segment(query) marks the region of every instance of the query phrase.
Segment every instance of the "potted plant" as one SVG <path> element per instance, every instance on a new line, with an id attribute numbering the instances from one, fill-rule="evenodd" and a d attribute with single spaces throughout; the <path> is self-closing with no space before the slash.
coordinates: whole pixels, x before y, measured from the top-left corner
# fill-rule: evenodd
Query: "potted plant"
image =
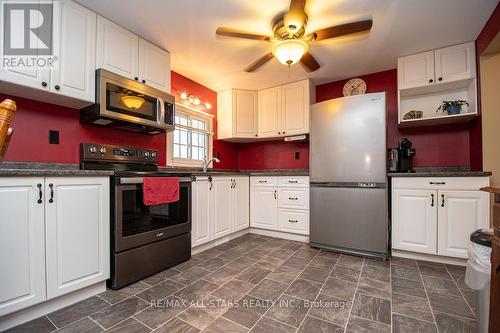
<path id="1" fill-rule="evenodd" d="M 466 105 L 469 106 L 468 102 L 464 100 L 455 100 L 453 101 L 445 101 L 440 105 L 436 111 L 437 114 L 440 111 L 444 112 L 446 111 L 448 115 L 456 115 L 461 113 L 462 109 L 462 105 Z"/>

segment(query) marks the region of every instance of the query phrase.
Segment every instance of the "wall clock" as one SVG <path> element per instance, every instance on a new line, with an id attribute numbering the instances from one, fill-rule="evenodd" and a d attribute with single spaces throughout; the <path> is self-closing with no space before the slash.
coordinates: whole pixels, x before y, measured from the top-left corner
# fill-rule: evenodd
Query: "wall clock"
<path id="1" fill-rule="evenodd" d="M 367 87 L 366 82 L 363 80 L 359 78 L 353 78 L 346 82 L 343 88 L 343 95 L 346 96 L 357 95 L 366 93 Z"/>

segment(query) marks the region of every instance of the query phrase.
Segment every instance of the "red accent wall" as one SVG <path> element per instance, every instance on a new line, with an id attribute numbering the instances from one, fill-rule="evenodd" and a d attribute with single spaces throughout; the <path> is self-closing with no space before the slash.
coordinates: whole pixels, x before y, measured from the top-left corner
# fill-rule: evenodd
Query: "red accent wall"
<path id="1" fill-rule="evenodd" d="M 397 70 L 392 70 L 361 76 L 367 83 L 367 92 L 386 92 L 388 147 L 396 147 L 401 137 L 408 137 L 413 143 L 418 152 L 413 164 L 417 167 L 438 166 L 461 166 L 470 164 L 469 133 L 469 128 L 468 124 L 410 129 L 399 129 L 397 125 L 398 110 L 397 101 Z M 241 144 L 239 150 L 239 169 L 278 169 L 309 168 L 308 159 L 309 149 L 307 144 L 292 144 L 281 141 L 269 142 Z M 347 79 L 316 86 L 316 102 L 342 97 L 342 89 Z M 294 160 L 294 151 L 301 151 L 302 158 L 298 161 Z"/>
<path id="2" fill-rule="evenodd" d="M 131 146 L 138 146 L 146 148 L 159 150 L 159 161 L 161 165 L 165 165 L 166 159 L 166 135 L 158 135 L 152 136 L 80 124 L 78 110 L 12 96 L 0 95 L 0 100 L 11 98 L 16 102 L 17 108 L 12 125 L 14 132 L 5 159 L 9 161 L 44 162 L 79 163 L 79 144 L 84 141 L 91 142 Z M 211 112 L 216 116 L 217 93 L 177 73 L 172 72 L 171 80 L 172 84 L 172 94 L 176 93 L 175 89 L 182 91 L 187 91 L 212 104 Z M 214 154 L 218 152 L 222 162 L 214 166 L 217 168 L 238 169 L 237 148 L 235 144 L 214 140 Z M 60 130 L 60 145 L 52 145 L 48 143 L 48 130 Z M 216 118 L 213 125 L 216 129 Z"/>

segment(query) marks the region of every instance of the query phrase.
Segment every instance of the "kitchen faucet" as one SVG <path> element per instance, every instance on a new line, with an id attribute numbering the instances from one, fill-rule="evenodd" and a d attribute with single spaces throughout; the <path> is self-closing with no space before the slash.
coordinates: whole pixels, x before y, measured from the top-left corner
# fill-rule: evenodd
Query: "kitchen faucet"
<path id="1" fill-rule="evenodd" d="M 208 160 L 205 158 L 203 162 L 203 167 L 202 171 L 206 173 L 209 166 L 212 161 L 218 163 L 220 163 L 220 159 L 216 157 L 214 157 Z"/>

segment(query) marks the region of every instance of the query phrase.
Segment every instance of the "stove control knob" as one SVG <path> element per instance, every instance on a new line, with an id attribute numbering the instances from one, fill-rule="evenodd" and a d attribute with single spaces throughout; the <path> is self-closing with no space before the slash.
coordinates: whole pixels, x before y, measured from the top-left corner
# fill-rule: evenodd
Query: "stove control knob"
<path id="1" fill-rule="evenodd" d="M 154 151 L 151 152 L 151 157 L 156 158 L 157 157 L 157 153 Z"/>
<path id="2" fill-rule="evenodd" d="M 99 150 L 100 154 L 105 154 L 107 151 L 105 147 L 100 147 Z"/>
<path id="3" fill-rule="evenodd" d="M 144 153 L 144 157 L 147 157 L 145 158 L 149 157 L 150 154 L 149 151 L 145 151 Z"/>
<path id="4" fill-rule="evenodd" d="M 89 152 L 93 154 L 97 152 L 97 150 L 96 146 L 90 146 L 89 148 Z"/>

